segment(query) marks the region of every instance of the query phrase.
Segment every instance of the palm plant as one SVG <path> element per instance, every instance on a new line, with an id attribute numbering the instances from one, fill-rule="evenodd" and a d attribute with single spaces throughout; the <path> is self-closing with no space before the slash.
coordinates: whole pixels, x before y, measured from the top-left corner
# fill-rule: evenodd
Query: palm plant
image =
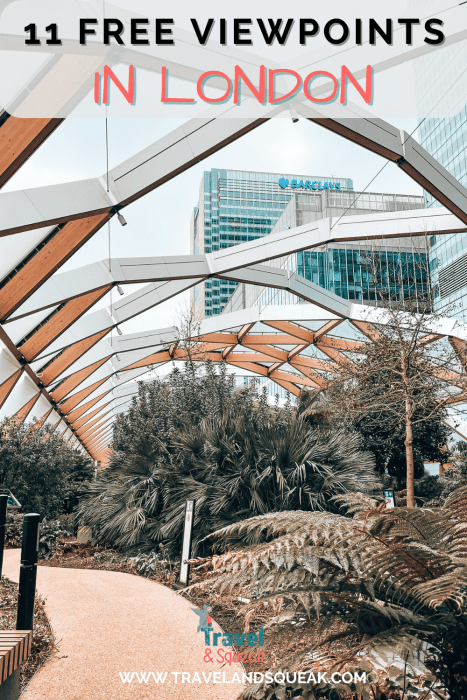
<path id="1" fill-rule="evenodd" d="M 185 500 L 196 499 L 196 513 L 194 523 L 193 551 L 196 556 L 211 553 L 210 544 L 203 540 L 210 532 L 257 515 L 286 510 L 319 511 L 331 506 L 331 497 L 360 488 L 371 490 L 377 485 L 372 456 L 361 451 L 358 437 L 343 430 L 328 431 L 310 428 L 304 419 L 292 412 L 272 411 L 267 420 L 256 420 L 254 410 L 245 413 L 231 411 L 205 419 L 199 424 L 186 426 L 169 443 L 151 443 L 142 454 L 115 453 L 110 466 L 93 484 L 81 506 L 80 513 L 83 523 L 93 527 L 97 540 L 110 542 L 118 547 L 150 551 L 160 542 L 170 557 L 180 555 Z"/>
<path id="2" fill-rule="evenodd" d="M 330 668 L 354 662 L 367 670 L 371 669 L 371 659 L 381 658 L 390 651 L 407 660 L 408 653 L 422 653 L 423 663 L 432 675 L 433 692 L 439 696 L 444 691 L 452 698 L 466 698 L 467 692 L 467 487 L 462 487 L 453 493 L 441 508 L 399 508 L 383 510 L 385 504 L 361 495 L 339 496 L 336 500 L 349 507 L 347 516 L 325 512 L 293 511 L 260 515 L 215 532 L 209 537 L 225 550 L 222 554 L 196 562 L 196 570 L 204 575 L 204 580 L 192 588 L 209 588 L 209 592 L 241 589 L 241 596 L 252 599 L 243 611 L 247 623 L 266 603 L 282 611 L 272 622 L 296 621 L 301 617 L 320 618 L 325 626 L 332 618 L 344 620 L 347 628 L 338 636 L 347 636 L 351 646 L 348 653 L 338 659 L 321 655 L 321 662 Z M 315 647 L 293 658 L 284 659 L 280 669 L 285 672 L 310 668 L 316 651 Z M 259 698 L 274 697 L 272 690 L 261 686 L 247 688 L 244 697 Z"/>
<path id="3" fill-rule="evenodd" d="M 311 425 L 317 425 L 321 426 L 326 425 L 330 426 L 336 423 L 339 418 L 336 414 L 336 407 L 326 391 L 321 391 L 309 389 L 303 389 L 298 398 L 298 404 L 297 409 L 299 414 Z"/>
<path id="4" fill-rule="evenodd" d="M 158 451 L 153 445 L 140 439 L 139 443 L 140 449 L 137 453 L 113 452 L 109 465 L 89 486 L 85 495 L 79 502 L 78 517 L 83 524 L 92 528 L 95 541 L 114 544 L 123 549 L 133 549 L 144 537 L 144 533 L 150 519 L 160 513 L 163 503 L 164 475 L 169 475 L 169 470 L 159 472 L 158 468 L 161 451 L 165 452 L 162 445 Z"/>

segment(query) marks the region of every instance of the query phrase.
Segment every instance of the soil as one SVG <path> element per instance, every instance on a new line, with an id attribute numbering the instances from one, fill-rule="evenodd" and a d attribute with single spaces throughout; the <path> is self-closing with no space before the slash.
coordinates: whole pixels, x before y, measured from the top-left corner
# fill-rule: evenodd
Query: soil
<path id="1" fill-rule="evenodd" d="M 20 668 L 20 680 L 21 692 L 25 689 L 34 675 L 50 656 L 55 647 L 52 631 L 44 607 L 45 601 L 40 595 L 36 594 L 34 616 L 34 634 L 31 653 L 27 661 Z M 18 590 L 18 584 L 3 576 L 0 582 L 0 629 L 7 630 L 16 629 L 16 625 Z"/>

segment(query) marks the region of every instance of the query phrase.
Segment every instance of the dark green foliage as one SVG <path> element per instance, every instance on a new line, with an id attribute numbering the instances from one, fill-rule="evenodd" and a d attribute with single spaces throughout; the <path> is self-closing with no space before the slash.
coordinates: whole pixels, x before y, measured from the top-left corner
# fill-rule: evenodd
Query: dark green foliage
<path id="1" fill-rule="evenodd" d="M 43 558 L 48 559 L 54 555 L 58 539 L 62 539 L 71 535 L 73 535 L 73 527 L 64 527 L 60 519 L 47 521 L 45 519 L 40 523 L 39 544 L 39 558 Z"/>
<path id="2" fill-rule="evenodd" d="M 426 503 L 433 501 L 437 501 L 442 495 L 444 488 L 438 475 L 434 475 L 427 473 L 425 473 L 422 478 L 415 481 L 415 495 L 420 498 Z"/>
<path id="3" fill-rule="evenodd" d="M 347 416 L 347 422 L 350 428 L 358 432 L 362 438 L 362 445 L 365 450 L 371 451 L 375 459 L 375 467 L 378 474 L 393 477 L 391 484 L 397 491 L 406 487 L 406 466 L 405 425 L 402 421 L 397 426 L 391 411 L 386 415 L 382 410 L 377 419 L 369 412 L 362 411 L 360 415 L 357 411 L 353 415 Z M 415 409 L 413 427 L 413 445 L 415 478 L 419 480 L 424 477 L 424 461 L 428 460 L 446 462 L 450 457 L 444 448 L 453 432 L 443 421 L 446 417 L 446 410 L 442 407 L 433 411 L 433 405 Z M 328 392 L 319 392 L 307 390 L 302 391 L 299 400 L 298 409 L 310 425 L 335 427 L 342 425 L 343 417 L 341 410 L 342 396 L 336 396 L 332 386 Z M 423 415 L 430 416 L 421 421 Z M 384 387 L 380 392 L 384 394 Z M 389 383 L 386 390 L 389 392 Z"/>
<path id="4" fill-rule="evenodd" d="M 297 408 L 298 412 L 306 421 L 310 426 L 317 427 L 332 427 L 339 423 L 336 414 L 335 407 L 331 399 L 328 395 L 326 391 L 320 391 L 304 389 L 299 395 Z"/>
<path id="5" fill-rule="evenodd" d="M 39 557 L 46 558 L 53 555 L 58 538 L 73 535 L 74 527 L 74 515 L 63 515 L 55 519 L 48 521 L 44 519 L 40 524 Z M 20 512 L 8 510 L 7 515 L 5 537 L 5 546 L 8 548 L 20 548 L 22 543 L 22 535 L 24 514 Z"/>
<path id="6" fill-rule="evenodd" d="M 261 420 L 269 411 L 265 394 L 258 397 L 254 387 L 246 387 L 241 390 L 235 388 L 235 377 L 227 372 L 227 365 L 220 365 L 217 372 L 212 362 L 207 361 L 203 367 L 204 371 L 194 364 L 187 363 L 184 371 L 175 367 L 165 380 L 157 379 L 150 383 L 140 383 L 138 394 L 133 400 L 129 410 L 119 415 L 115 423 L 113 442 L 113 450 L 136 454 L 159 449 L 161 444 L 170 451 L 175 437 L 180 431 L 188 426 L 197 426 L 203 419 L 230 412 L 251 416 L 254 409 L 256 420 Z"/>
<path id="7" fill-rule="evenodd" d="M 379 474 L 387 473 L 396 479 L 397 489 L 405 488 L 406 472 L 405 433 L 405 424 L 395 430 L 390 420 L 384 420 L 384 415 L 378 423 L 371 418 L 365 417 L 354 422 L 354 427 L 362 436 L 365 448 L 372 451 L 375 457 L 376 469 Z M 452 432 L 450 428 L 443 423 L 445 416 L 445 411 L 441 409 L 437 411 L 428 419 L 418 422 L 421 412 L 420 408 L 415 414 L 413 428 L 414 469 L 416 479 L 421 479 L 424 474 L 424 460 L 446 462 L 447 454 L 442 449 L 446 444 Z"/>
<path id="8" fill-rule="evenodd" d="M 5 419 L 0 425 L 0 488 L 9 488 L 22 505 L 22 512 L 36 512 L 47 518 L 55 517 L 63 512 L 63 502 L 65 497 L 80 495 L 80 491 L 92 477 L 94 472 L 92 461 L 64 443 L 58 433 L 48 434 L 48 428 L 44 427 L 32 431 L 34 421 L 20 424 Z"/>
<path id="9" fill-rule="evenodd" d="M 127 416 L 119 422 L 114 444 L 120 448 L 114 451 L 109 465 L 89 487 L 87 498 L 81 502 L 80 515 L 83 524 L 91 526 L 96 540 L 124 548 L 151 551 L 159 543 L 170 558 L 179 557 L 186 499 L 196 499 L 193 544 L 195 553 L 205 553 L 207 547 L 199 543 L 211 531 L 257 514 L 294 509 L 321 510 L 329 506 L 331 496 L 358 488 L 371 490 L 376 484 L 371 456 L 361 451 L 358 436 L 340 429 L 332 432 L 313 429 L 291 408 L 277 409 L 270 406 L 252 390 L 235 390 L 233 380 L 222 367 L 218 375 L 209 364 L 205 377 L 192 368 L 187 373 L 173 372 L 166 383 L 159 381 L 140 389 L 140 395 Z M 139 426 L 141 421 L 145 427 L 145 435 Z"/>
<path id="10" fill-rule="evenodd" d="M 16 510 L 7 509 L 7 514 L 5 530 L 5 548 L 17 548 L 21 547 L 22 537 L 23 513 L 20 513 Z"/>
<path id="11" fill-rule="evenodd" d="M 420 497 L 428 505 L 442 505 L 452 492 L 462 486 L 467 486 L 467 452 L 465 448 L 467 443 L 461 442 L 456 444 L 449 458 L 454 465 L 454 469 L 448 469 L 440 476 L 425 473 L 423 477 L 415 482 L 415 490 L 416 496 Z M 442 462 L 446 462 L 446 453 L 443 453 Z"/>
<path id="12" fill-rule="evenodd" d="M 453 491 L 462 486 L 467 486 L 467 443 L 461 442 L 456 444 L 456 451 L 452 452 L 451 459 L 456 469 L 449 469 L 442 474 L 438 479 L 439 484 L 442 489 L 440 497 L 442 499 L 447 498 Z"/>

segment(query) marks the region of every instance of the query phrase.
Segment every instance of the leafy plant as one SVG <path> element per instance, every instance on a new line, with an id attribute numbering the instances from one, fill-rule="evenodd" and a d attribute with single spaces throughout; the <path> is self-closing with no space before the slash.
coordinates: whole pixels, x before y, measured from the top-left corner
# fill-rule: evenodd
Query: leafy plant
<path id="1" fill-rule="evenodd" d="M 264 394 L 258 394 L 255 385 L 241 388 L 235 387 L 235 375 L 227 373 L 227 366 L 223 364 L 217 367 L 210 361 L 200 364 L 187 363 L 184 371 L 177 367 L 164 378 L 156 378 L 153 382 L 139 383 L 138 394 L 133 400 L 129 410 L 118 415 L 114 426 L 112 447 L 115 452 L 130 454 L 159 453 L 162 444 L 171 453 L 174 441 L 182 430 L 189 426 L 195 426 L 205 419 L 229 412 L 251 416 L 254 411 L 256 421 L 263 419 L 271 412 Z"/>
<path id="2" fill-rule="evenodd" d="M 325 626 L 332 617 L 346 621 L 346 631 L 338 633 L 353 642 L 348 653 L 337 659 L 329 655 L 320 662 L 329 668 L 371 661 L 393 653 L 406 660 L 410 654 L 421 655 L 421 661 L 436 683 L 437 692 L 445 690 L 453 700 L 465 698 L 467 693 L 467 486 L 454 492 L 442 508 L 399 508 L 383 510 L 385 505 L 362 495 L 342 496 L 335 499 L 355 513 L 352 517 L 330 513 L 297 511 L 262 515 L 223 528 L 210 536 L 223 550 L 222 554 L 195 562 L 197 570 L 205 574 L 205 580 L 191 588 L 207 588 L 211 591 L 239 590 L 252 601 L 243 609 L 247 630 L 250 617 L 262 606 L 274 604 L 281 611 L 272 621 L 277 624 L 304 616 L 321 620 Z M 314 647 L 297 658 L 283 660 L 282 669 L 310 668 L 313 659 Z M 261 689 L 255 697 L 266 697 Z"/>
<path id="3" fill-rule="evenodd" d="M 73 534 L 73 530 L 63 529 L 60 520 L 53 520 L 49 521 L 43 520 L 40 525 L 39 538 L 39 558 L 47 559 L 53 556 L 55 552 L 58 540 L 65 537 L 68 537 Z"/>
<path id="4" fill-rule="evenodd" d="M 23 514 L 16 511 L 10 512 L 12 511 L 7 510 L 7 514 L 5 528 L 5 548 L 17 548 L 21 547 L 22 540 Z"/>
<path id="5" fill-rule="evenodd" d="M 329 507 L 331 496 L 360 488 L 373 489 L 377 484 L 374 473 L 372 456 L 361 450 L 358 435 L 342 430 L 313 430 L 294 410 L 269 407 L 256 392 L 235 390 L 231 376 L 208 370 L 203 382 L 178 373 L 164 385 L 158 381 L 149 394 L 144 390 L 122 429 L 124 433 L 133 425 L 135 438 L 126 451 L 114 450 L 109 465 L 89 487 L 85 498 L 81 500 L 79 514 L 82 524 L 92 527 L 94 540 L 131 551 L 152 551 L 158 543 L 163 543 L 167 557 L 174 559 L 180 556 L 185 503 L 187 499 L 196 499 L 193 551 L 199 555 L 208 551 L 202 540 L 209 532 L 257 514 L 290 509 L 322 510 Z M 150 432 L 143 441 L 139 421 L 151 426 Z M 163 412 L 155 399 L 156 390 L 163 393 Z M 155 409 L 149 418 L 148 401 Z"/>
<path id="6" fill-rule="evenodd" d="M 146 554 L 142 553 L 133 557 L 129 557 L 127 561 L 133 566 L 140 575 L 149 577 L 162 571 L 172 571 L 172 563 L 155 552 L 153 552 Z"/>
<path id="7" fill-rule="evenodd" d="M 40 522 L 39 531 L 39 554 L 40 558 L 48 558 L 53 555 L 58 539 L 73 535 L 74 523 L 74 516 L 68 515 L 57 519 L 48 521 L 44 519 Z M 7 516 L 5 532 L 5 546 L 8 548 L 20 548 L 22 544 L 22 537 L 24 514 L 16 512 L 11 513 L 7 512 Z"/>
<path id="8" fill-rule="evenodd" d="M 94 469 L 91 460 L 66 444 L 57 432 L 48 432 L 51 426 L 46 426 L 36 429 L 33 421 L 22 424 L 6 419 L 0 423 L 0 493 L 3 487 L 11 490 L 22 506 L 22 512 L 37 512 L 43 517 L 52 518 L 62 513 L 64 497 L 77 495 L 93 475 Z"/>

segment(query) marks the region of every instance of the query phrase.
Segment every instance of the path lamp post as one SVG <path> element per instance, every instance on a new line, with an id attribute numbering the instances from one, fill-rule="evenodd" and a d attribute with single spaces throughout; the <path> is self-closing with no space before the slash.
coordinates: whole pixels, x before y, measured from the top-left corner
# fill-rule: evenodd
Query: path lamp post
<path id="1" fill-rule="evenodd" d="M 25 515 L 23 523 L 23 532 L 20 571 L 17 619 L 16 630 L 33 630 L 33 625 L 34 605 L 36 584 L 39 541 L 39 533 L 40 515 L 35 513 Z"/>

